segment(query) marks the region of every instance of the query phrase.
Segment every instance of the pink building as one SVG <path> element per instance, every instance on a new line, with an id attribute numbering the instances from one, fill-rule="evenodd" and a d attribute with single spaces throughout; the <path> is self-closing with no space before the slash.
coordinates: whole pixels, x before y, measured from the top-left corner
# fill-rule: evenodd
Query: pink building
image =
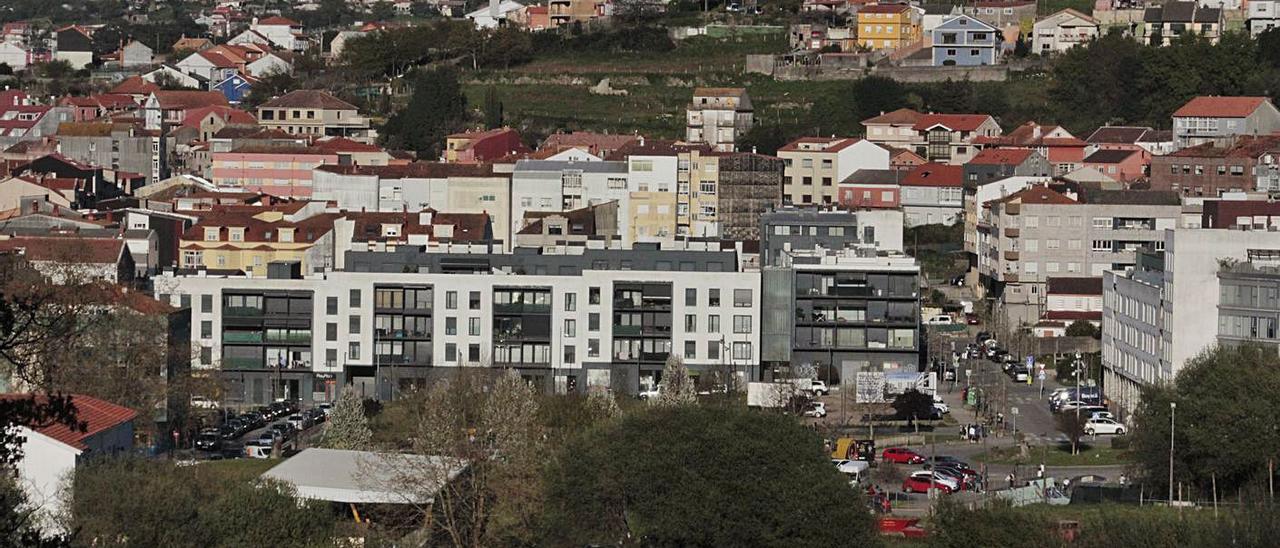
<path id="1" fill-rule="evenodd" d="M 316 166 L 338 164 L 338 153 L 303 147 L 250 147 L 239 148 L 230 152 L 215 152 L 212 156 L 212 180 L 217 186 L 239 188 L 251 192 L 260 192 L 274 196 L 308 198 L 312 193 L 312 171 Z"/>
<path id="2" fill-rule="evenodd" d="M 1144 151 L 1104 149 L 1095 152 L 1084 159 L 1084 166 L 1095 169 L 1100 172 L 1117 181 L 1129 182 L 1144 178 L 1147 174 L 1149 162 L 1149 155 Z"/>
<path id="3" fill-rule="evenodd" d="M 851 210 L 874 208 L 875 209 L 897 209 L 901 207 L 901 181 L 907 172 L 903 170 L 883 169 L 862 169 L 855 172 L 838 185 L 837 202 L 841 208 Z"/>

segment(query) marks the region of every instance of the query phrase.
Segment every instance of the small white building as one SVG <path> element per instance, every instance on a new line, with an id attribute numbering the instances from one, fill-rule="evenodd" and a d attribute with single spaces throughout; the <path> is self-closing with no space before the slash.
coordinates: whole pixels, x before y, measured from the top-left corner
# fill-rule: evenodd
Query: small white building
<path id="1" fill-rule="evenodd" d="M 1280 1 L 1274 0 L 1251 0 L 1247 6 L 1247 24 L 1251 36 L 1256 37 L 1260 34 L 1280 25 Z"/>
<path id="2" fill-rule="evenodd" d="M 292 54 L 273 51 L 267 53 L 255 60 L 245 65 L 245 69 L 252 77 L 259 78 L 271 74 L 281 73 L 285 74 L 289 74 L 293 72 L 293 58 Z"/>
<path id="3" fill-rule="evenodd" d="M 88 396 L 74 395 L 71 400 L 76 409 L 76 420 L 85 423 L 86 429 L 81 432 L 60 424 L 36 427 L 19 426 L 20 433 L 25 439 L 21 447 L 22 455 L 16 466 L 19 486 L 25 491 L 29 502 L 44 526 L 57 527 L 56 523 L 52 518 L 68 504 L 65 487 L 72 478 L 75 467 L 91 456 L 115 454 L 131 451 L 133 447 L 133 420 L 138 414 L 130 409 Z M 32 397 L 26 394 L 7 394 L 0 397 L 11 400 Z"/>
<path id="4" fill-rule="evenodd" d="M 1045 55 L 1064 52 L 1078 45 L 1084 45 L 1098 37 L 1099 25 L 1097 20 L 1076 10 L 1067 8 L 1048 16 L 1034 24 L 1033 35 L 1033 52 L 1038 54 Z"/>
<path id="5" fill-rule="evenodd" d="M 472 21 L 478 29 L 492 29 L 504 24 L 510 14 L 524 8 L 524 5 L 512 0 L 490 0 L 487 6 L 466 14 L 465 18 Z"/>
<path id="6" fill-rule="evenodd" d="M 0 63 L 6 64 L 12 69 L 16 71 L 25 70 L 31 61 L 31 56 L 29 50 L 24 46 L 20 44 L 11 42 L 0 42 Z"/>
<path id="7" fill-rule="evenodd" d="M 154 60 L 152 49 L 139 41 L 133 40 L 120 49 L 120 59 L 122 68 L 131 68 L 151 66 Z"/>

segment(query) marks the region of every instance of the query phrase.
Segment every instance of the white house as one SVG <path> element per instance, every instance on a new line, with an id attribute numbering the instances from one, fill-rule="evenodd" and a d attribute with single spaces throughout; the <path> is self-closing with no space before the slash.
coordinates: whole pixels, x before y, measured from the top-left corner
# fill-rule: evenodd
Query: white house
<path id="1" fill-rule="evenodd" d="M 154 58 L 152 49 L 139 41 L 133 40 L 120 49 L 120 56 L 121 66 L 125 68 L 143 67 L 152 65 Z"/>
<path id="2" fill-rule="evenodd" d="M 1068 8 L 1048 16 L 1034 24 L 1033 35 L 1033 52 L 1044 55 L 1066 51 L 1077 45 L 1084 45 L 1098 36 L 1099 25 L 1097 20 L 1073 9 Z"/>
<path id="3" fill-rule="evenodd" d="M 241 45 L 254 44 L 263 46 L 272 47 L 273 45 L 272 41 L 267 37 L 255 30 L 247 29 L 226 41 L 228 45 Z"/>
<path id="4" fill-rule="evenodd" d="M 254 77 L 262 77 L 269 74 L 278 73 L 293 73 L 293 68 L 292 55 L 285 53 L 272 51 L 265 54 L 261 57 L 245 65 L 245 67 L 248 73 Z"/>
<path id="5" fill-rule="evenodd" d="M 504 23 L 511 13 L 524 8 L 524 5 L 512 0 L 490 0 L 487 6 L 469 13 L 464 17 L 472 21 L 478 29 L 490 29 L 495 28 Z"/>
<path id="6" fill-rule="evenodd" d="M 15 71 L 25 70 L 30 63 L 31 59 L 30 52 L 21 44 L 10 42 L 0 42 L 0 63 L 6 64 Z"/>
<path id="7" fill-rule="evenodd" d="M 157 85 L 161 84 L 164 80 L 168 80 L 186 88 L 193 89 L 207 89 L 209 82 L 208 78 L 191 74 L 168 64 L 164 64 L 152 71 L 145 73 L 141 76 L 143 80 Z"/>
<path id="8" fill-rule="evenodd" d="M 29 502 L 47 526 L 57 526 L 51 518 L 66 505 L 64 484 L 72 479 L 74 468 L 90 456 L 107 455 L 131 451 L 133 447 L 133 421 L 137 413 L 130 409 L 88 396 L 74 395 L 71 400 L 76 409 L 76 420 L 84 423 L 88 427 L 82 433 L 60 424 L 36 427 L 19 426 L 20 433 L 25 439 L 22 445 L 22 458 L 17 464 L 18 482 L 26 493 Z M 7 399 L 27 398 L 26 394 L 8 394 L 0 396 Z"/>
<path id="9" fill-rule="evenodd" d="M 290 51 L 301 51 L 305 50 L 308 42 L 303 34 L 303 28 L 300 23 L 280 16 L 275 16 L 256 21 L 250 25 L 250 29 L 267 38 L 276 47 Z"/>
<path id="10" fill-rule="evenodd" d="M 209 82 L 220 82 L 233 75 L 238 71 L 239 67 L 236 61 L 212 50 L 204 50 L 193 53 L 180 61 L 174 66 L 185 73 L 197 76 Z"/>

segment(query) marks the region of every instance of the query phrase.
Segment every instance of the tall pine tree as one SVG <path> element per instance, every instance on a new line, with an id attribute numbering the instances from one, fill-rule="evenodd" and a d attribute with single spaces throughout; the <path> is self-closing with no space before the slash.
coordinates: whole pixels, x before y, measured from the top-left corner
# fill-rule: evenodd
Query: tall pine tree
<path id="1" fill-rule="evenodd" d="M 484 100 L 484 107 L 485 125 L 486 129 L 494 129 L 502 127 L 504 122 L 504 106 L 497 94 L 497 90 L 493 85 L 486 89 Z"/>
<path id="2" fill-rule="evenodd" d="M 416 151 L 420 159 L 439 159 L 447 135 L 461 127 L 466 115 L 466 99 L 462 93 L 455 70 L 446 66 L 419 73 L 415 81 L 411 98 L 407 106 L 392 117 L 384 127 L 384 142 L 389 147 Z"/>

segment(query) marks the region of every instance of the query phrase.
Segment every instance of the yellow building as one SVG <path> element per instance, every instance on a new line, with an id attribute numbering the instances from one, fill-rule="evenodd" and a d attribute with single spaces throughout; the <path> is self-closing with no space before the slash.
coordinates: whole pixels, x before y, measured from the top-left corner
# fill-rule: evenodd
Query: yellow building
<path id="1" fill-rule="evenodd" d="M 677 208 L 676 194 L 669 191 L 645 191 L 641 192 L 630 192 L 629 198 L 630 216 L 630 242 L 657 242 L 674 240 L 675 230 L 675 212 Z"/>
<path id="2" fill-rule="evenodd" d="M 325 262 L 332 261 L 334 220 L 340 215 L 309 211 L 300 201 L 271 209 L 229 206 L 201 216 L 200 221 L 187 230 L 179 242 L 182 268 L 205 268 L 211 270 L 240 270 L 258 276 L 266 276 L 268 263 L 278 261 L 300 261 L 304 272 L 309 272 L 314 267 L 334 266 Z"/>
<path id="3" fill-rule="evenodd" d="M 705 150 L 693 149 L 679 153 L 679 168 L 677 174 L 677 199 L 676 224 L 678 236 L 709 237 L 719 237 L 718 198 L 717 190 L 719 175 L 719 153 Z"/>
<path id="4" fill-rule="evenodd" d="M 921 40 L 922 34 L 918 12 L 909 5 L 901 4 L 866 5 L 857 12 L 859 46 L 873 50 L 892 50 L 907 46 Z"/>

